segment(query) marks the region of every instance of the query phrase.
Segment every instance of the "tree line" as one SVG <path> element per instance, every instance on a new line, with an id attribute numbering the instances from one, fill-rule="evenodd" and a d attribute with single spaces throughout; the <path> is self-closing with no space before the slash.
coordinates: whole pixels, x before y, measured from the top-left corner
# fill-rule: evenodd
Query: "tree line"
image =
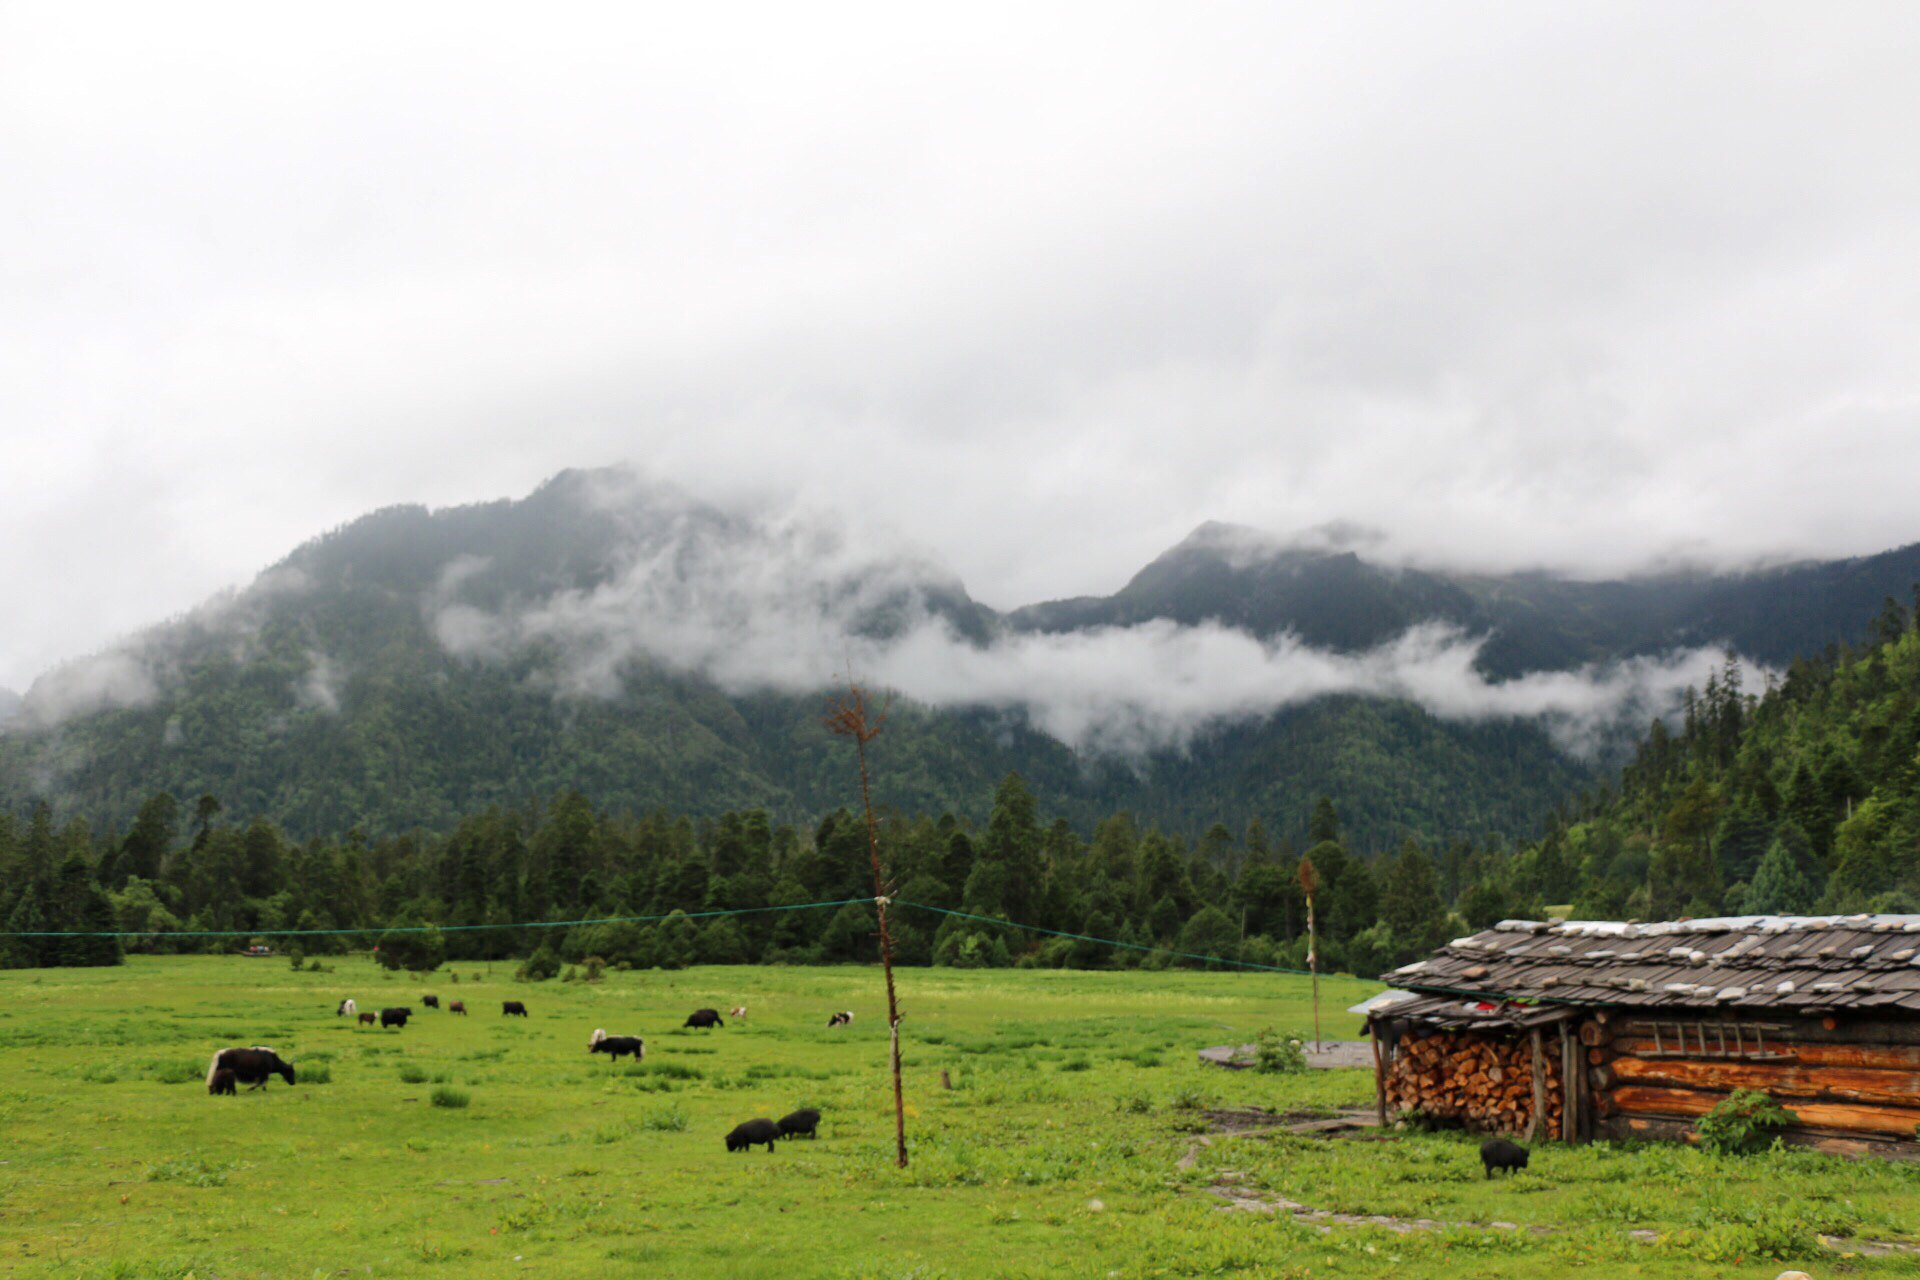
<path id="1" fill-rule="evenodd" d="M 849 809 L 831 811 L 809 830 L 772 822 L 762 809 L 728 812 L 714 819 L 601 813 L 581 793 L 565 790 L 537 809 L 491 808 L 462 819 L 449 832 L 288 840 L 268 819 L 223 823 L 216 798 L 203 795 L 189 809 L 164 792 L 149 797 L 125 832 L 97 834 L 79 817 L 57 827 L 43 804 L 24 821 L 0 813 L 0 887 L 0 915 L 9 929 L 121 929 L 128 951 L 233 951 L 255 933 L 313 930 L 279 945 L 318 954 L 377 946 L 389 963 L 423 969 L 445 960 L 529 958 L 535 974 L 596 956 L 610 965 L 676 967 L 697 963 L 839 963 L 874 959 L 874 921 L 862 823 Z M 1474 878 L 1468 845 L 1432 852 L 1411 840 L 1386 857 L 1349 850 L 1333 803 L 1322 797 L 1310 815 L 1308 848 L 1269 838 L 1257 820 L 1237 834 L 1218 822 L 1192 843 L 1119 812 L 1083 835 L 1062 818 L 1047 819 L 1017 773 L 999 784 L 985 825 L 956 816 L 884 815 L 880 841 L 897 900 L 1096 939 L 1083 942 L 931 911 L 901 910 L 893 930 L 900 963 L 968 967 L 1039 965 L 1092 968 L 1179 963 L 1169 952 L 1292 968 L 1307 964 L 1301 858 L 1314 865 L 1321 968 L 1371 974 L 1424 953 L 1467 921 L 1452 919 L 1456 887 Z M 7 965 L 113 963 L 122 949 L 110 941 L 12 939 L 3 958 Z M 623 916 L 662 916 L 662 920 L 540 928 L 527 924 Z M 782 912 L 756 909 L 836 901 L 840 907 Z M 1467 895 L 1474 911 L 1506 909 Z"/>

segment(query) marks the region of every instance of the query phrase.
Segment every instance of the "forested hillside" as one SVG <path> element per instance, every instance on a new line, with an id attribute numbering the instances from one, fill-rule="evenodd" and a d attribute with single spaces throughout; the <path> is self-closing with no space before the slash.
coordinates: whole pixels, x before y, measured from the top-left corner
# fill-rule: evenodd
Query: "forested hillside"
<path id="1" fill-rule="evenodd" d="M 1727 913 L 1901 911 L 1920 909 L 1920 628 L 1897 603 L 1887 602 L 1870 643 L 1797 662 L 1758 696 L 1732 660 L 1689 700 L 1678 731 L 1656 721 L 1619 780 L 1555 814 L 1542 838 L 1512 850 L 1499 841 L 1355 843 L 1327 798 L 1310 807 L 1303 847 L 1254 821 L 1238 832 L 1216 821 L 1192 841 L 1120 811 L 1083 826 L 1045 807 L 1017 774 L 1000 781 L 979 823 L 960 813 L 889 810 L 880 830 L 901 900 L 1141 946 L 1299 968 L 1305 957 L 1302 857 L 1316 868 L 1323 967 L 1370 975 L 1421 954 L 1453 931 L 1570 901 L 1580 917 L 1652 919 Z M 231 948 L 237 940 L 170 938 L 181 930 L 376 929 L 396 924 L 477 925 L 635 915 L 671 917 L 660 922 L 386 936 L 383 946 L 406 963 L 543 953 L 537 968 L 594 957 L 629 964 L 861 960 L 871 952 L 872 913 L 864 901 L 832 909 L 687 920 L 677 915 L 868 898 L 862 824 L 843 808 L 802 829 L 755 808 L 705 816 L 609 812 L 570 788 L 533 807 L 487 807 L 435 831 L 371 836 L 360 828 L 295 843 L 266 817 L 233 822 L 210 793 L 185 808 L 169 794 L 150 795 L 124 831 L 101 831 L 37 805 L 25 822 L 0 813 L 0 917 L 11 931 L 125 929 L 139 948 Z M 907 909 L 899 927 L 907 963 L 1109 966 L 1166 963 L 1168 958 Z M 0 956 L 8 964 L 110 963 L 119 953 L 109 940 L 13 938 Z M 822 752 L 822 787 L 851 784 L 843 747 Z M 317 951 L 380 939 L 374 933 L 302 939 Z M 879 752 L 882 777 L 895 758 Z"/>
<path id="2" fill-rule="evenodd" d="M 1874 626 L 1872 642 L 1795 661 L 1779 681 L 1756 697 L 1733 666 L 1689 702 L 1677 733 L 1656 722 L 1613 788 L 1553 820 L 1545 837 L 1514 859 L 1505 892 L 1550 902 L 1570 902 L 1581 917 L 1658 919 L 1725 914 L 1920 910 L 1920 634 L 1907 611 L 1889 599 Z"/>
<path id="3" fill-rule="evenodd" d="M 895 811 L 985 821 L 997 781 L 1017 771 L 1046 810 L 1085 832 L 1118 810 L 1193 841 L 1216 820 L 1304 842 L 1315 797 L 1331 796 L 1360 848 L 1489 840 L 1538 830 L 1550 811 L 1612 773 L 1638 724 L 1667 707 L 1683 681 L 1663 653 L 1706 664 L 1718 640 L 1770 659 L 1790 643 L 1818 651 L 1920 575 L 1920 549 L 1762 573 L 1586 583 L 1533 575 L 1494 578 L 1371 565 L 1349 553 L 1278 548 L 1211 526 L 1148 566 L 1120 594 L 995 614 L 930 558 L 801 520 L 722 510 L 620 471 L 564 473 L 524 499 L 437 510 L 403 506 L 373 513 L 302 546 L 244 590 L 40 679 L 0 726 L 0 804 L 22 818 L 44 799 L 57 815 L 124 829 L 149 794 L 216 795 L 232 820 L 267 819 L 294 838 L 441 832 L 492 806 L 526 811 L 571 788 L 608 814 L 667 812 L 699 821 L 759 808 L 775 823 L 810 824 L 845 798 L 832 743 L 819 722 L 825 689 L 856 644 L 885 658 L 887 640 L 912 631 L 928 651 L 895 666 L 926 679 L 934 695 L 894 701 L 878 793 Z"/>

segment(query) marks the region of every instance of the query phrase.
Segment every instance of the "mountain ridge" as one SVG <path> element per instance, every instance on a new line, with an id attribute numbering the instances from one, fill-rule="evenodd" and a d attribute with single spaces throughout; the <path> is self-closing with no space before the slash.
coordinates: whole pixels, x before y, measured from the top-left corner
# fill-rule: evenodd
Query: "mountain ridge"
<path id="1" fill-rule="evenodd" d="M 601 805 L 697 814 L 760 805 L 799 819 L 844 800 L 844 766 L 818 722 L 820 695 L 847 654 L 913 655 L 949 695 L 896 705 L 882 797 L 903 810 L 976 812 L 1006 771 L 1025 773 L 1052 808 L 1082 822 L 1122 807 L 1181 830 L 1257 817 L 1278 833 L 1298 829 L 1315 793 L 1333 793 L 1363 841 L 1514 832 L 1600 777 L 1594 761 L 1572 758 L 1522 698 L 1449 717 L 1397 692 L 1451 680 L 1442 697 L 1480 698 L 1549 673 L 1618 665 L 1677 644 L 1729 640 L 1774 654 L 1779 627 L 1829 644 L 1865 629 L 1858 600 L 1920 578 L 1920 547 L 1685 587 L 1456 576 L 1371 564 L 1349 548 L 1248 555 L 1235 527 L 1209 523 L 1143 568 L 1118 593 L 998 612 L 973 599 L 960 578 L 928 555 L 874 544 L 836 523 L 724 510 L 624 469 L 562 472 L 523 498 L 438 508 L 385 507 L 303 543 L 230 597 L 36 681 L 0 747 L 0 803 L 47 797 L 102 822 L 124 822 L 149 790 L 217 794 L 234 813 L 265 813 L 300 831 L 436 826 L 489 803 L 519 803 L 577 785 Z M 1167 702 L 1178 732 L 1130 748 L 1098 717 L 1078 742 L 1050 735 L 1021 697 L 1125 698 L 1164 674 L 1176 684 Z M 1185 706 L 1177 683 L 1212 680 L 1249 661 L 1250 701 Z M 1371 682 L 1382 645 L 1438 626 L 1438 638 L 1383 681 Z M 1103 632 L 1146 645 L 1102 685 Z M 1208 625 L 1261 643 L 1205 649 Z M 1081 671 L 1084 684 L 1052 691 L 1063 671 Z"/>

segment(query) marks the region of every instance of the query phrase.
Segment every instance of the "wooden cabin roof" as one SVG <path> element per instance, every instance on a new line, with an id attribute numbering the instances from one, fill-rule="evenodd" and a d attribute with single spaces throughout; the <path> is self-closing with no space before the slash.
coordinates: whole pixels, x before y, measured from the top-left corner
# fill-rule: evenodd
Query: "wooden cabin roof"
<path id="1" fill-rule="evenodd" d="M 1380 1006 L 1371 1016 L 1406 1017 L 1452 1025 L 1532 1025 L 1570 1007 L 1607 1006 L 1640 1009 L 1763 1009 L 1780 1013 L 1872 1012 L 1882 1016 L 1920 1015 L 1920 915 L 1858 915 L 1841 917 L 1737 917 L 1655 923 L 1507 921 L 1438 949 L 1433 956 L 1382 976 L 1382 980 L 1415 996 Z"/>

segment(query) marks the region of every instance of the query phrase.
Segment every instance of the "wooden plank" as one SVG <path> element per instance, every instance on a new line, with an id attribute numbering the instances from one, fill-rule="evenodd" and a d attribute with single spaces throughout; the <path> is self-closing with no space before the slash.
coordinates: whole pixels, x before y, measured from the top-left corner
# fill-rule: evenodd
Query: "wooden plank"
<path id="1" fill-rule="evenodd" d="M 1662 1085 L 1727 1093 L 1737 1089 L 1758 1089 L 1782 1099 L 1817 1099 L 1920 1108 L 1920 1072 L 1757 1062 L 1619 1057 L 1598 1071 L 1605 1087 L 1627 1084 Z"/>
<path id="2" fill-rule="evenodd" d="M 1787 1054 L 1787 1061 L 1807 1065 L 1853 1067 L 1920 1072 L 1920 1046 L 1852 1043 L 1839 1044 L 1783 1040 L 1775 1033 L 1767 1036 L 1765 1052 Z M 1597 1064 L 1618 1055 L 1644 1055 L 1654 1051 L 1655 1043 L 1652 1037 L 1621 1037 L 1613 1042 L 1610 1050 L 1592 1049 L 1588 1055 L 1589 1060 Z"/>
<path id="3" fill-rule="evenodd" d="M 1826 1129 L 1842 1134 L 1883 1135 L 1911 1140 L 1920 1121 L 1920 1108 L 1893 1107 L 1812 1101 L 1789 1100 L 1788 1107 L 1796 1116 L 1799 1127 Z M 1616 1114 L 1679 1117 L 1702 1116 L 1726 1098 L 1726 1094 L 1689 1089 L 1633 1085 L 1616 1086 L 1605 1095 Z"/>
<path id="4" fill-rule="evenodd" d="M 1377 1123 L 1383 1130 L 1386 1126 L 1386 1088 L 1385 1073 L 1382 1058 L 1379 1029 L 1373 1020 L 1369 1019 L 1368 1026 L 1375 1071 Z"/>

